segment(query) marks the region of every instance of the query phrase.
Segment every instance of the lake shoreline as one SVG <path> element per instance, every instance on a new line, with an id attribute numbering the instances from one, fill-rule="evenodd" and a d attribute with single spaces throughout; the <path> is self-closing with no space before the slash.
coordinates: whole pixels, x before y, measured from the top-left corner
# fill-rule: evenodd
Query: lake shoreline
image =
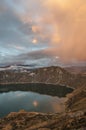
<path id="1" fill-rule="evenodd" d="M 28 84 L 15 84 L 1 85 L 0 88 L 0 98 L 3 99 L 1 98 L 5 99 L 4 103 L 5 101 L 6 103 L 6 99 L 10 107 L 11 108 L 12 108 L 11 112 L 15 109 L 13 108 L 12 107 L 15 103 L 16 106 L 16 104 L 20 104 L 21 107 L 18 108 L 18 110 L 23 109 L 27 110 L 32 111 L 33 109 L 30 109 L 30 107 L 29 108 L 25 107 L 25 103 L 27 107 L 28 102 L 31 107 L 33 107 L 34 104 L 34 110 L 35 111 L 43 112 L 47 113 L 48 112 L 52 112 L 52 113 L 65 111 L 65 102 L 67 101 L 67 97 L 66 95 L 74 91 L 72 90 L 74 89 L 71 89 L 65 86 L 56 85 L 48 84 L 39 84 L 32 83 Z M 8 108 L 8 105 L 6 106 L 2 104 L 3 108 Z M 22 99 L 22 102 L 18 101 L 21 99 Z M 13 104 L 11 107 L 10 105 L 10 104 Z M 0 101 L 1 103 L 2 101 L 0 99 Z M 42 109 L 41 107 L 43 107 L 43 111 Z M 41 111 L 40 110 L 39 108 L 41 108 Z M 36 100 L 35 98 L 36 96 Z M 11 100 L 12 98 L 12 102 Z M 16 98 L 16 102 L 15 100 Z M 27 101 L 27 105 L 26 103 Z M 37 109 L 38 107 L 38 111 Z M 34 96 L 31 96 L 32 95 Z"/>

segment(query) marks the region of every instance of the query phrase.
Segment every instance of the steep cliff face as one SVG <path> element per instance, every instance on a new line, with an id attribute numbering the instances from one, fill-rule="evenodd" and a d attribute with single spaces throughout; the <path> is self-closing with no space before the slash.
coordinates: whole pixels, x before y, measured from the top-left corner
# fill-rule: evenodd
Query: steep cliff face
<path id="1" fill-rule="evenodd" d="M 77 111 L 81 110 L 86 112 L 86 86 L 79 88 L 74 90 L 70 95 L 69 93 L 68 100 L 66 103 L 66 106 L 67 110 L 71 110 L 75 112 L 76 111 Z"/>
<path id="2" fill-rule="evenodd" d="M 85 86 L 86 84 L 86 75 L 76 74 L 72 74 L 68 72 L 64 69 L 59 67 L 44 67 L 46 68 L 41 68 L 33 70 L 32 70 L 25 72 L 19 73 L 21 72 L 5 71 L 1 71 L 0 74 L 0 83 L 44 83 L 59 84 L 69 86 L 75 88 L 82 86 Z"/>

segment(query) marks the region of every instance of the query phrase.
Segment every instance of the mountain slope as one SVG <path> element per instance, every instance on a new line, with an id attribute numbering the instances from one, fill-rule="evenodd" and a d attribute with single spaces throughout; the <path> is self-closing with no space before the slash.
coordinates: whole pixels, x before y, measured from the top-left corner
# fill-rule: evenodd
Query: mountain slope
<path id="1" fill-rule="evenodd" d="M 71 110 L 75 112 L 76 111 L 80 111 L 81 110 L 86 112 L 86 86 L 79 88 L 74 90 L 71 94 L 68 95 L 68 100 L 66 104 L 66 106 L 67 110 Z"/>
<path id="2" fill-rule="evenodd" d="M 0 84 L 16 83 L 43 83 L 58 84 L 65 85 L 70 87 L 75 88 L 82 86 L 85 86 L 86 84 L 86 75 L 78 74 L 72 74 L 67 71 L 64 69 L 60 67 L 55 67 L 51 66 L 53 67 L 37 68 L 39 69 L 30 70 L 26 72 L 22 72 L 6 71 L 0 71 Z"/>

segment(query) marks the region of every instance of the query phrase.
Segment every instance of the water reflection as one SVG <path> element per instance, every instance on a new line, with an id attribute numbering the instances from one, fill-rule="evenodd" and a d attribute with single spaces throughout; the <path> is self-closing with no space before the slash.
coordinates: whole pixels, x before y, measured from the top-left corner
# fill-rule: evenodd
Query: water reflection
<path id="1" fill-rule="evenodd" d="M 32 111 L 45 112 L 59 112 L 63 111 L 64 107 L 64 102 L 66 99 L 67 98 L 62 98 L 54 97 L 46 95 L 41 95 L 36 93 L 30 92 L 26 92 L 16 91 L 18 92 L 14 92 L 4 93 L 0 94 L 0 117 L 4 116 L 9 113 L 14 111 L 18 111 L 22 109 L 24 109 L 28 111 Z"/>
<path id="2" fill-rule="evenodd" d="M 31 83 L 27 84 L 14 84 L 10 85 L 12 84 L 6 85 L 0 85 L 0 93 L 12 91 L 30 91 L 38 93 L 45 95 L 48 95 L 61 97 L 65 97 L 67 93 L 69 93 L 73 91 L 72 89 L 65 86 L 57 85 L 48 84 L 36 83 Z"/>
<path id="3" fill-rule="evenodd" d="M 38 101 L 35 101 L 34 99 L 33 103 L 34 107 L 37 107 L 39 105 Z"/>

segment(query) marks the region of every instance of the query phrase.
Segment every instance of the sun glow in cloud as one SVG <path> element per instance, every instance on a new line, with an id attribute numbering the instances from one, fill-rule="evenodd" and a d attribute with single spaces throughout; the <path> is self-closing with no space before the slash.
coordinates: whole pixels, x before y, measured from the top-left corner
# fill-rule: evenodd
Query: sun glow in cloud
<path id="1" fill-rule="evenodd" d="M 34 26 L 33 24 L 32 29 L 32 30 L 34 33 L 38 33 L 42 32 L 42 28 L 39 26 Z"/>
<path id="2" fill-rule="evenodd" d="M 42 4 L 45 8 L 45 9 L 44 13 L 43 10 L 40 10 L 40 15 L 38 16 L 42 18 L 39 19 L 42 19 L 40 23 L 37 23 L 43 29 L 41 33 L 43 34 L 45 38 L 49 39 L 50 46 L 52 46 L 52 51 L 50 51 L 50 53 L 60 56 L 63 60 L 69 62 L 67 61 L 81 60 L 79 61 L 86 60 L 86 51 L 85 53 L 86 47 L 86 37 L 85 39 L 86 31 L 86 1 L 84 0 L 64 0 L 44 0 L 42 3 Z M 38 33 L 40 32 L 36 30 L 39 28 L 33 27 L 33 32 Z M 49 26 L 51 26 L 52 30 L 49 29 Z M 35 21 L 37 22 L 37 20 Z M 46 36 L 47 34 L 47 38 Z"/>
<path id="3" fill-rule="evenodd" d="M 32 42 L 34 44 L 38 44 L 38 40 L 37 39 L 33 39 Z"/>
<path id="4" fill-rule="evenodd" d="M 86 0 L 30 0 L 32 1 L 28 0 L 27 1 L 23 0 L 13 1 L 15 0 L 9 0 L 6 2 L 3 0 L 4 1 L 0 1 L 0 26 L 1 30 L 0 31 L 0 48 L 4 48 L 3 50 L 4 54 L 3 55 L 5 54 L 5 49 L 9 50 L 9 55 L 13 54 L 10 50 L 13 50 L 16 55 L 18 54 L 27 53 L 36 48 L 36 50 L 40 52 L 43 48 L 45 48 L 44 52 L 46 56 L 54 57 L 58 57 L 64 62 L 68 62 L 66 63 L 73 62 L 77 62 L 86 61 Z M 12 43 L 16 43 L 13 47 Z M 1 62 L 5 60 L 0 61 Z"/>

